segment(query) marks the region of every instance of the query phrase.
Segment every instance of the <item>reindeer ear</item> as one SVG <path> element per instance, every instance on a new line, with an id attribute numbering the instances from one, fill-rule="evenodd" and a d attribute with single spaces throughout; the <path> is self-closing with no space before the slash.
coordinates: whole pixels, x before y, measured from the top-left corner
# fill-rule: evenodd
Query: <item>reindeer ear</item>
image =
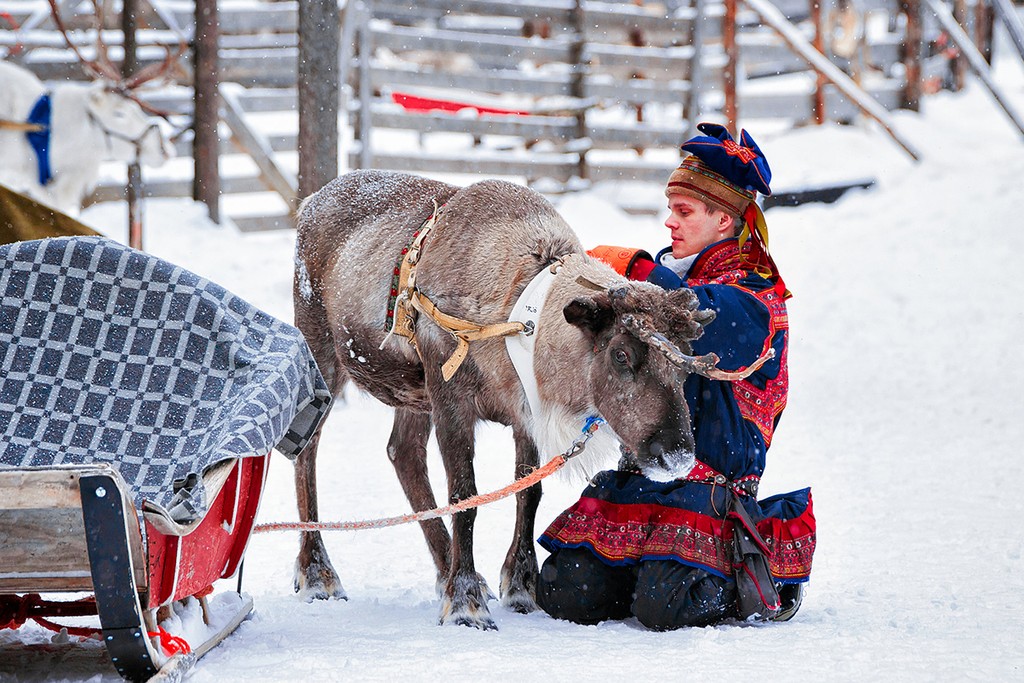
<path id="1" fill-rule="evenodd" d="M 596 298 L 586 297 L 577 297 L 563 308 L 563 315 L 568 323 L 579 328 L 593 338 L 595 338 L 614 321 L 614 315 L 610 302 L 603 296 L 599 302 Z"/>

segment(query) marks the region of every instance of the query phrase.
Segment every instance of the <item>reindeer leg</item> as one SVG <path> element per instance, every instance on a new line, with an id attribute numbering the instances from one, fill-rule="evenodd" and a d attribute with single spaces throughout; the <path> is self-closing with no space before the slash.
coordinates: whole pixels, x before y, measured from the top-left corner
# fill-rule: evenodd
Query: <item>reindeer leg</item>
<path id="1" fill-rule="evenodd" d="M 294 317 L 296 326 L 304 335 L 332 396 L 340 397 L 348 377 L 338 364 L 333 335 L 319 293 L 308 296 L 303 293 L 304 287 L 297 271 L 293 285 Z M 293 582 L 294 590 L 307 602 L 317 599 L 348 599 L 338 576 L 331 563 L 319 532 L 301 532 L 300 537 L 300 548 L 296 563 Z M 318 447 L 323 428 L 322 424 L 307 446 L 295 461 L 295 482 L 298 513 L 300 521 L 319 521 L 315 465 Z"/>
<path id="2" fill-rule="evenodd" d="M 400 408 L 395 411 L 394 424 L 387 451 L 402 487 L 414 511 L 430 510 L 438 506 L 429 481 L 426 459 L 426 446 L 432 426 L 430 414 Z M 451 550 L 451 539 L 442 519 L 433 519 L 419 522 L 437 570 L 437 588 L 440 595 L 449 574 Z"/>
<path id="3" fill-rule="evenodd" d="M 348 599 L 337 573 L 331 563 L 319 531 L 300 533 L 300 549 L 296 564 L 294 579 L 294 589 L 304 601 L 310 602 L 314 599 Z M 319 521 L 315 472 L 316 454 L 321 434 L 319 430 L 295 461 L 295 483 L 299 517 L 301 521 Z"/>
<path id="4" fill-rule="evenodd" d="M 537 509 L 542 495 L 541 487 L 540 482 L 517 494 L 516 520 L 513 540 L 502 568 L 500 589 L 503 607 L 524 614 L 537 610 L 536 597 L 536 583 L 539 569 L 534 543 L 534 527 Z M 533 440 L 521 430 L 517 429 L 513 432 L 516 448 L 516 478 L 524 476 L 539 465 L 539 455 Z"/>
<path id="5" fill-rule="evenodd" d="M 453 515 L 451 566 L 442 601 L 440 623 L 471 626 L 485 630 L 497 630 L 486 603 L 489 590 L 475 569 L 473 554 L 473 530 L 476 514 L 475 509 Z M 434 405 L 446 406 L 444 412 L 435 416 L 437 438 L 446 470 L 450 504 L 477 494 L 473 464 L 475 418 L 471 406 L 458 400 L 454 393 L 445 392 L 445 397 L 438 401 L 431 400 Z"/>

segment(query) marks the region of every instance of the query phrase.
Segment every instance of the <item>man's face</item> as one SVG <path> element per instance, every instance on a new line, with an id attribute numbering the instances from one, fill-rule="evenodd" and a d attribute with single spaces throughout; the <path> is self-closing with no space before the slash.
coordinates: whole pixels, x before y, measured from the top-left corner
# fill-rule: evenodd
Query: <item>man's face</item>
<path id="1" fill-rule="evenodd" d="M 706 247 L 731 235 L 734 223 L 732 217 L 720 210 L 712 209 L 702 201 L 686 195 L 674 194 L 669 196 L 668 206 L 670 213 L 664 225 L 671 230 L 671 248 L 673 256 L 678 259 L 697 254 Z"/>

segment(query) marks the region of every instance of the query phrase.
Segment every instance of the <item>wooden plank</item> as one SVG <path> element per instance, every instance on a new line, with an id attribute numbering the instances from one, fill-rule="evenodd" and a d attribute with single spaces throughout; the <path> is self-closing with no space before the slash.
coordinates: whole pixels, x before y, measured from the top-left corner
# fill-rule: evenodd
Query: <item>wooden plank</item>
<path id="1" fill-rule="evenodd" d="M 535 76 L 512 70 L 484 70 L 455 74 L 440 70 L 373 66 L 371 70 L 371 81 L 375 88 L 410 86 L 421 86 L 453 89 L 479 93 L 500 93 L 505 92 L 536 97 L 570 97 L 570 78 L 568 74 Z M 632 103 L 677 103 L 689 93 L 689 83 L 684 80 L 631 79 L 618 80 L 603 74 L 585 76 L 583 82 L 583 98 Z M 717 72 L 705 72 L 705 78 L 717 78 Z M 716 68 L 711 63 L 709 69 Z"/>
<path id="2" fill-rule="evenodd" d="M 219 2 L 220 28 L 222 34 L 239 34 L 264 32 L 295 33 L 298 26 L 297 9 L 298 3 L 294 1 L 243 3 Z M 169 10 L 180 25 L 188 25 L 192 23 L 192 2 L 163 2 L 164 7 Z"/>
<path id="3" fill-rule="evenodd" d="M 228 83 L 220 85 L 220 94 L 223 105 L 222 118 L 229 128 L 236 143 L 254 161 L 269 189 L 281 196 L 290 207 L 297 208 L 298 185 L 296 179 L 277 164 L 269 141 L 260 133 L 247 124 L 244 112 L 237 96 L 241 88 L 235 84 Z"/>
<path id="4" fill-rule="evenodd" d="M 991 4 L 996 14 L 1002 22 L 1021 59 L 1024 60 L 1024 23 L 1010 0 L 991 0 Z"/>
<path id="5" fill-rule="evenodd" d="M 90 590 L 92 583 L 78 484 L 81 475 L 97 472 L 111 473 L 108 466 L 84 465 L 80 467 L 20 468 L 0 471 L 0 565 L 0 592 L 73 591 Z M 124 507 L 137 584 L 143 591 L 148 584 L 145 553 L 142 547 L 141 533 L 133 504 L 126 494 L 127 490 L 116 471 L 112 473 L 119 486 L 115 495 L 121 495 Z"/>
<path id="6" fill-rule="evenodd" d="M 417 19 L 436 18 L 452 14 L 464 14 L 494 17 L 513 17 L 551 23 L 554 30 L 573 26 L 571 14 L 575 5 L 571 0 L 559 0 L 550 2 L 483 0 L 420 0 L 414 4 L 401 0 L 377 0 L 374 4 L 375 16 L 387 15 Z M 689 34 L 689 24 L 697 13 L 690 7 L 679 8 L 672 16 L 667 16 L 663 4 L 642 5 L 623 3 L 587 1 L 580 4 L 589 24 L 588 29 L 600 33 L 615 30 L 627 31 L 634 28 L 647 32 L 661 31 L 678 36 Z M 708 3 L 705 17 L 722 17 L 721 3 Z"/>
<path id="7" fill-rule="evenodd" d="M 904 150 L 915 160 L 919 159 L 919 153 L 896 130 L 887 111 L 857 85 L 823 55 L 815 50 L 799 31 L 781 15 L 778 9 L 767 0 L 743 0 L 747 5 L 753 9 L 785 39 L 801 57 L 838 87 L 843 93 L 853 101 L 869 116 L 877 121 Z"/>
<path id="8" fill-rule="evenodd" d="M 374 108 L 373 120 L 376 127 L 395 129 L 415 130 L 421 133 L 463 133 L 476 137 L 488 135 L 517 137 L 526 140 L 546 140 L 567 143 L 576 138 L 576 117 L 513 116 L 485 115 L 470 117 L 457 114 L 396 112 L 392 107 Z M 623 146 L 658 147 L 673 147 L 682 142 L 687 129 L 681 120 L 677 125 L 657 125 L 645 123 L 614 125 L 604 124 L 587 124 L 583 137 L 590 138 L 592 148 L 618 149 Z"/>
<path id="9" fill-rule="evenodd" d="M 290 214 L 277 214 L 279 215 L 259 216 L 232 216 L 231 219 L 239 230 L 244 233 L 263 232 L 277 230 L 291 230 L 295 228 L 294 217 Z"/>
<path id="10" fill-rule="evenodd" d="M 23 469 L 0 470 L 0 511 L 33 509 L 45 507 L 64 508 L 80 508 L 80 498 L 78 486 L 78 475 L 76 471 L 64 469 L 43 470 Z"/>
<path id="11" fill-rule="evenodd" d="M 192 179 L 158 179 L 149 178 L 145 185 L 145 197 L 189 197 L 191 193 Z M 221 178 L 221 188 L 222 194 L 229 194 L 263 192 L 267 191 L 266 185 L 258 175 L 243 175 Z M 109 181 L 100 183 L 84 202 L 84 206 L 106 201 L 124 201 L 125 195 L 124 185 Z"/>
<path id="12" fill-rule="evenodd" d="M 82 517 L 80 508 L 50 508 L 5 510 L 0 518 L 0 535 L 3 539 L 3 551 L 0 555 L 0 591 L 33 589 L 36 580 L 46 577 L 65 579 L 80 587 L 83 579 L 91 586 L 90 566 Z"/>
<path id="13" fill-rule="evenodd" d="M 938 0 L 925 0 L 943 27 L 966 58 L 972 70 L 1020 133 L 1024 136 L 1024 119 L 1017 112 L 991 76 L 988 65 L 981 54 L 961 27 L 956 21 L 949 9 Z"/>
<path id="14" fill-rule="evenodd" d="M 425 173 L 452 173 L 497 176 L 519 176 L 531 178 L 550 177 L 564 182 L 570 179 L 575 171 L 578 158 L 577 154 L 556 154 L 532 155 L 516 158 L 511 155 L 481 152 L 470 157 L 456 154 L 432 154 L 411 152 L 397 153 L 378 151 L 374 154 L 372 168 Z M 350 166 L 355 167 L 359 157 L 358 152 L 350 155 Z"/>

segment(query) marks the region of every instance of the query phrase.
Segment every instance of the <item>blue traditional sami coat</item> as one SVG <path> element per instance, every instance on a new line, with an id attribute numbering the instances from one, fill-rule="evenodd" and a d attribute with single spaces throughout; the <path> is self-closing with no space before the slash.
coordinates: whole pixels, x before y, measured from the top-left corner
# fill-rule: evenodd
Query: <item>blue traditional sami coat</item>
<path id="1" fill-rule="evenodd" d="M 788 321 L 783 288 L 744 264 L 737 239 L 731 238 L 709 246 L 698 255 L 683 281 L 665 266 L 656 267 L 647 279 L 668 288 L 687 286 L 698 296 L 701 309 L 712 308 L 717 316 L 692 345 L 696 356 L 714 352 L 721 358 L 718 368 L 728 371 L 744 370 L 772 347 L 776 355 L 745 380 L 729 382 L 713 380 L 691 373 L 684 387 L 693 425 L 697 464 L 686 477 L 668 482 L 655 482 L 628 468 L 599 473 L 584 491 L 580 500 L 556 519 L 538 540 L 551 553 L 561 548 L 587 548 L 608 565 L 629 565 L 648 560 L 673 560 L 731 579 L 734 570 L 733 535 L 734 517 L 726 517 L 732 495 L 737 495 L 764 542 L 771 578 L 781 584 L 807 581 L 815 545 L 815 525 L 809 488 L 756 501 L 757 485 L 765 466 L 766 453 L 788 396 Z M 660 263 L 668 248 L 657 256 Z"/>

